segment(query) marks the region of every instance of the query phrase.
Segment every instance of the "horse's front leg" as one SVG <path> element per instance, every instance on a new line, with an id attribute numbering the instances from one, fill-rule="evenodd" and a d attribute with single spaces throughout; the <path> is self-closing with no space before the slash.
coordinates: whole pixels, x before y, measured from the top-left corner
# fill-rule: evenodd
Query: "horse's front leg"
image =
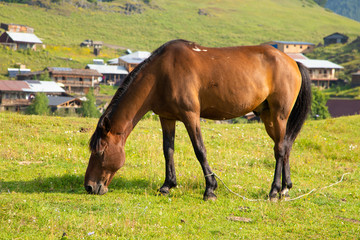
<path id="1" fill-rule="evenodd" d="M 200 127 L 200 117 L 194 113 L 192 114 L 188 114 L 183 121 L 186 127 L 192 143 L 196 156 L 201 165 L 205 178 L 206 184 L 206 188 L 203 199 L 206 200 L 216 200 L 216 196 L 214 192 L 217 187 L 217 182 L 208 163 L 207 159 L 205 146 L 202 137 Z"/>
<path id="2" fill-rule="evenodd" d="M 175 129 L 175 125 L 176 121 L 175 120 L 171 120 L 165 119 L 160 117 L 163 135 L 163 151 L 165 159 L 165 170 L 166 174 L 165 181 L 161 188 L 160 187 L 159 192 L 164 195 L 165 195 L 169 194 L 169 190 L 177 185 L 176 180 L 176 174 L 175 170 L 173 154 L 174 154 L 174 145 Z"/>

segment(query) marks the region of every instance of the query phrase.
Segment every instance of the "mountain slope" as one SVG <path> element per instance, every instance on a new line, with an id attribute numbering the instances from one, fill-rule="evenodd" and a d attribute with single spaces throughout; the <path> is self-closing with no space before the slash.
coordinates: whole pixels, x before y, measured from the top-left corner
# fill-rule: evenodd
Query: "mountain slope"
<path id="1" fill-rule="evenodd" d="M 360 1 L 358 0 L 345 0 L 347 1 L 341 0 L 328 0 L 325 5 L 325 7 L 335 12 L 336 13 L 358 21 L 360 22 Z"/>
<path id="2" fill-rule="evenodd" d="M 252 45 L 272 40 L 305 41 L 317 44 L 321 42 L 323 37 L 335 32 L 340 32 L 349 36 L 351 42 L 360 32 L 360 23 L 338 15 L 326 10 L 311 0 L 221 0 L 189 0 L 179 1 L 151 0 L 149 5 L 138 0 L 131 5 L 125 0 L 120 0 L 91 4 L 85 1 L 63 0 L 57 4 L 42 0 L 36 0 L 39 6 L 0 2 L 0 22 L 21 24 L 33 27 L 37 36 L 42 39 L 47 48 L 36 52 L 28 51 L 12 51 L 0 48 L 0 78 L 5 79 L 8 67 L 15 67 L 16 63 L 21 63 L 34 71 L 41 70 L 48 66 L 54 66 L 82 68 L 95 57 L 90 49 L 79 48 L 79 44 L 85 39 L 91 39 L 104 42 L 107 46 L 115 45 L 134 50 L 143 50 L 152 51 L 168 40 L 179 38 L 195 41 L 203 45 L 215 47 L 241 45 Z M 101 50 L 99 58 L 108 59 L 117 57 L 123 53 L 106 47 Z"/>
<path id="3" fill-rule="evenodd" d="M 152 50 L 170 39 L 183 38 L 195 41 L 207 46 L 221 46 L 251 44 L 257 44 L 271 40 L 284 40 L 307 41 L 315 43 L 321 42 L 323 37 L 334 32 L 341 32 L 355 38 L 360 31 L 360 24 L 325 10 L 310 0 L 263 0 L 255 1 L 247 0 L 235 1 L 231 0 L 217 1 L 195 0 L 177 1 L 155 0 L 151 1 L 151 5 L 144 4 L 144 10 L 142 14 L 125 15 L 119 10 L 127 1 L 118 0 L 111 3 L 99 3 L 100 10 L 85 9 L 80 7 L 76 8 L 65 4 L 52 5 L 49 9 L 20 4 L 8 4 L 0 3 L 0 22 L 24 24 L 35 28 L 35 33 L 41 38 L 45 44 L 62 45 L 77 45 L 82 41 L 89 38 L 134 49 Z M 208 15 L 198 15 L 199 9 L 205 11 Z"/>

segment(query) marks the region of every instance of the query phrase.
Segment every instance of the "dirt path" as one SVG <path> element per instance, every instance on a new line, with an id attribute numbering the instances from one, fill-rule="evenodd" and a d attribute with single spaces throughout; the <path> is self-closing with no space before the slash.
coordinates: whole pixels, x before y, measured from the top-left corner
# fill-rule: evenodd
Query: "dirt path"
<path id="1" fill-rule="evenodd" d="M 114 49 L 117 49 L 124 50 L 128 49 L 128 48 L 121 46 L 115 45 L 113 44 L 103 43 L 103 46 Z"/>

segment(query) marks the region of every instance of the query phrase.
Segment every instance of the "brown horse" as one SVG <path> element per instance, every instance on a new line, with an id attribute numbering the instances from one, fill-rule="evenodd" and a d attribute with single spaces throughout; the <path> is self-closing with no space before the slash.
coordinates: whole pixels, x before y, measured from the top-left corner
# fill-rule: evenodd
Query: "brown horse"
<path id="1" fill-rule="evenodd" d="M 150 57 L 135 68 L 127 77 L 117 91 L 106 111 L 100 118 L 96 129 L 90 141 L 91 154 L 85 177 L 85 188 L 88 193 L 105 194 L 116 171 L 122 167 L 125 161 L 124 147 L 127 138 L 140 119 L 150 110 L 159 115 L 163 132 L 163 150 L 166 162 L 165 167 L 165 182 L 159 190 L 162 194 L 168 194 L 171 187 L 177 186 L 173 155 L 174 149 L 175 121 L 179 120 L 184 123 L 189 135 L 197 158 L 201 165 L 206 182 L 204 199 L 216 199 L 214 191 L 217 187 L 217 182 L 209 166 L 200 129 L 200 117 L 220 120 L 234 118 L 253 111 L 261 118 L 269 135 L 273 140 L 276 163 L 274 178 L 269 195 L 270 199 L 277 199 L 278 195 L 287 197 L 292 184 L 290 177 L 289 155 L 292 145 L 302 126 L 310 109 L 311 97 L 311 90 L 309 76 L 305 67 L 271 46 L 252 46 L 217 48 L 202 47 L 195 43 L 183 40 L 175 40 L 166 43 L 152 53 Z"/>

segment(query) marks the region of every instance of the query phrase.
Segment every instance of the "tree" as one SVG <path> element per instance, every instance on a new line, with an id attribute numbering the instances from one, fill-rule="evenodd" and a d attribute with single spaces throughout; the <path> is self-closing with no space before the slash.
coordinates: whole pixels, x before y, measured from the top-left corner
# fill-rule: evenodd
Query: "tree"
<path id="1" fill-rule="evenodd" d="M 50 75 L 48 71 L 46 70 L 40 75 L 38 80 L 43 81 L 52 81 L 52 78 L 51 80 Z"/>
<path id="2" fill-rule="evenodd" d="M 94 90 L 90 90 L 86 95 L 87 100 L 83 102 L 82 106 L 80 110 L 82 116 L 87 117 L 99 117 L 100 115 L 100 113 L 96 107 L 95 103 L 96 101 L 93 91 Z"/>
<path id="3" fill-rule="evenodd" d="M 311 118 L 314 119 L 325 119 L 330 117 L 330 115 L 328 111 L 328 107 L 326 105 L 328 98 L 323 92 L 316 87 L 313 87 L 312 92 L 312 97 L 311 114 Z"/>
<path id="4" fill-rule="evenodd" d="M 49 105 L 48 107 L 49 101 L 47 97 L 44 93 L 37 93 L 31 105 L 27 108 L 26 112 L 27 114 L 40 115 L 47 115 L 49 112 Z"/>

